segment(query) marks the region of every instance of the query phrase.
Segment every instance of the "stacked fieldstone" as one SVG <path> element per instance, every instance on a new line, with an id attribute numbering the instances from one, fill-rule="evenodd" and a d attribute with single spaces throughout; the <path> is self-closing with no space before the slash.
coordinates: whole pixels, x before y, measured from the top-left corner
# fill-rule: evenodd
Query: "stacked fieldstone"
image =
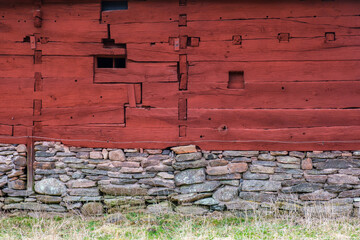
<path id="1" fill-rule="evenodd" d="M 0 194 L 1 198 L 0 203 L 1 208 L 4 204 L 10 204 L 16 202 L 20 202 L 24 201 L 22 194 L 26 188 L 26 179 L 27 181 L 26 172 L 26 146 L 22 145 L 0 144 Z"/>
<path id="2" fill-rule="evenodd" d="M 333 214 L 358 215 L 360 206 L 360 151 L 345 152 L 335 151 L 331 152 L 243 151 L 198 151 L 195 146 L 175 147 L 167 150 L 90 148 L 69 147 L 53 142 L 38 142 L 35 146 L 35 182 L 34 193 L 21 190 L 19 202 L 6 202 L 2 209 L 15 210 L 38 210 L 64 212 L 69 211 L 80 211 L 84 214 L 93 215 L 108 213 L 142 211 L 167 213 L 175 211 L 186 214 L 203 214 L 213 211 L 251 211 L 255 210 L 272 212 L 276 210 L 293 211 L 307 214 L 329 212 Z M 13 158 L 23 153 L 14 150 Z M 9 196 L 14 197 L 9 190 L 5 191 Z"/>

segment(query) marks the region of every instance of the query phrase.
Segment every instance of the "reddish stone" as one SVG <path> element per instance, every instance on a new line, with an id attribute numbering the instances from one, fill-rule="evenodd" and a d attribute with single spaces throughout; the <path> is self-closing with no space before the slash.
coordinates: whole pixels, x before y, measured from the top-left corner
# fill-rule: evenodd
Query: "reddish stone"
<path id="1" fill-rule="evenodd" d="M 242 163 L 232 163 L 228 164 L 228 168 L 231 174 L 232 173 L 241 173 L 247 171 L 248 167 L 249 166 L 245 163 L 241 162 Z"/>
<path id="2" fill-rule="evenodd" d="M 312 160 L 311 158 L 307 158 L 303 160 L 302 159 L 301 168 L 304 170 L 311 170 L 313 167 Z"/>

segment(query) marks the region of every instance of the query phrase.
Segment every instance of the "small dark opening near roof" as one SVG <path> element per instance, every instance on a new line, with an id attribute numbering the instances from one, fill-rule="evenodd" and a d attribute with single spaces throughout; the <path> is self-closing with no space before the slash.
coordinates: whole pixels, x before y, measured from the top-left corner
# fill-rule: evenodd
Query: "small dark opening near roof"
<path id="1" fill-rule="evenodd" d="M 126 66 L 126 62 L 125 58 L 115 58 L 114 61 L 114 68 L 125 68 Z"/>
<path id="2" fill-rule="evenodd" d="M 97 59 L 97 68 L 113 68 L 113 58 L 99 57 Z"/>
<path id="3" fill-rule="evenodd" d="M 101 11 L 106 11 L 123 10 L 127 10 L 128 8 L 128 1 L 102 1 L 101 4 Z"/>
<path id="4" fill-rule="evenodd" d="M 123 57 L 97 57 L 97 68 L 126 68 L 126 59 Z"/>
<path id="5" fill-rule="evenodd" d="M 244 89 L 245 85 L 244 78 L 244 72 L 242 71 L 233 71 L 235 72 L 230 71 L 229 74 L 228 89 Z"/>

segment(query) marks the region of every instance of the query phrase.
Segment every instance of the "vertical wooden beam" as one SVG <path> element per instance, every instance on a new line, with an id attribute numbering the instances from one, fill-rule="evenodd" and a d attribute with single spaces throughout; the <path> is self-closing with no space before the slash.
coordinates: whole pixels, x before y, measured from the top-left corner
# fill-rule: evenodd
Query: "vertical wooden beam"
<path id="1" fill-rule="evenodd" d="M 181 35 L 179 39 L 180 45 L 180 49 L 186 49 L 188 44 L 188 36 L 186 35 L 182 36 Z"/>
<path id="2" fill-rule="evenodd" d="M 179 90 L 187 90 L 188 80 L 188 68 L 187 55 L 179 55 Z"/>
<path id="3" fill-rule="evenodd" d="M 41 64 L 42 62 L 42 51 L 40 50 L 35 50 L 34 53 L 34 64 Z"/>
<path id="4" fill-rule="evenodd" d="M 129 106 L 135 108 L 136 106 L 136 100 L 135 85 L 133 84 L 129 84 L 128 87 L 128 98 Z"/>
<path id="5" fill-rule="evenodd" d="M 187 127 L 186 125 L 179 125 L 179 137 L 186 137 L 186 133 Z"/>
<path id="6" fill-rule="evenodd" d="M 179 21 L 178 26 L 181 27 L 186 27 L 187 25 L 187 15 L 185 14 L 180 14 L 179 17 Z"/>
<path id="7" fill-rule="evenodd" d="M 34 170 L 33 168 L 33 164 L 35 156 L 34 151 L 33 129 L 34 128 L 28 128 L 27 131 L 27 189 L 28 191 L 32 191 L 33 189 L 34 180 L 33 175 Z"/>
<path id="8" fill-rule="evenodd" d="M 42 100 L 40 99 L 34 99 L 33 102 L 33 116 L 40 116 L 41 114 L 42 104 Z"/>
<path id="9" fill-rule="evenodd" d="M 188 99 L 180 97 L 182 98 L 179 98 L 178 103 L 178 120 L 187 120 L 187 100 Z"/>
<path id="10" fill-rule="evenodd" d="M 41 72 L 35 72 L 34 78 L 35 80 L 34 86 L 34 90 L 35 92 L 40 91 L 42 91 L 43 87 L 41 86 L 43 85 L 42 82 L 43 80 Z"/>

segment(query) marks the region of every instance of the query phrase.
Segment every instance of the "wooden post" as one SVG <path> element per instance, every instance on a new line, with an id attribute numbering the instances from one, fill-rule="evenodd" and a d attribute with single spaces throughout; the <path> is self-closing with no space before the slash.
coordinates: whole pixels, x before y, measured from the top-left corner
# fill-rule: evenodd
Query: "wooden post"
<path id="1" fill-rule="evenodd" d="M 28 128 L 27 131 L 27 189 L 28 191 L 32 191 L 34 182 L 33 179 L 33 171 L 34 154 L 34 145 L 33 134 L 33 130 L 32 128 Z"/>

